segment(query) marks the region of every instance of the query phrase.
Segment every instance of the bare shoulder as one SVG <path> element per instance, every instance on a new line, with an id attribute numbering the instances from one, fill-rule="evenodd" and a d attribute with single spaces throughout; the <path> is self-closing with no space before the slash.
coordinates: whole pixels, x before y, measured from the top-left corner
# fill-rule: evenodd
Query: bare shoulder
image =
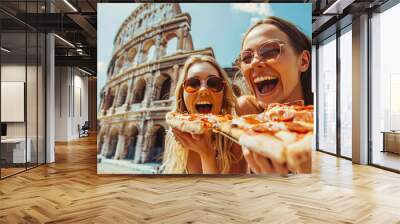
<path id="1" fill-rule="evenodd" d="M 258 104 L 256 100 L 255 96 L 251 95 L 244 95 L 237 98 L 237 103 L 235 107 L 236 113 L 238 116 L 249 114 L 254 114 L 262 112 L 262 110 L 260 106 Z"/>

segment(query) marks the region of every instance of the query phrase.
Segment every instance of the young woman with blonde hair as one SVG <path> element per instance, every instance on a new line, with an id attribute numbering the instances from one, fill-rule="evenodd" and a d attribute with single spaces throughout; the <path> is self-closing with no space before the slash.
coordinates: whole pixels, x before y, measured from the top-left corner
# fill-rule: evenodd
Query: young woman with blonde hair
<path id="1" fill-rule="evenodd" d="M 191 134 L 182 132 L 176 129 L 170 128 L 167 133 L 162 169 L 162 173 L 173 174 L 209 174 L 232 173 L 245 173 L 247 169 L 247 165 L 242 155 L 240 146 L 228 139 L 220 135 L 210 132 L 200 135 Z M 213 57 L 196 55 L 189 58 L 185 63 L 177 83 L 175 94 L 176 102 L 173 111 L 181 113 L 207 113 L 224 115 L 234 113 L 234 108 L 236 100 L 233 94 L 230 80 L 225 71 L 221 68 Z"/>

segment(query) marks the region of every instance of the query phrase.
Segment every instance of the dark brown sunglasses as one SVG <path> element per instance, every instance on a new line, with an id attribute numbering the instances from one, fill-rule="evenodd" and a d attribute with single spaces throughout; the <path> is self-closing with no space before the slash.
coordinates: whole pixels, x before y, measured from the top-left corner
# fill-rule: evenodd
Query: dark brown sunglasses
<path id="1" fill-rule="evenodd" d="M 197 91 L 201 88 L 202 82 L 206 84 L 205 86 L 209 89 L 214 92 L 219 92 L 223 90 L 225 86 L 225 83 L 223 79 L 217 76 L 210 76 L 205 80 L 203 81 L 195 77 L 189 78 L 185 80 L 183 86 L 185 91 L 189 93 L 193 93 Z"/>

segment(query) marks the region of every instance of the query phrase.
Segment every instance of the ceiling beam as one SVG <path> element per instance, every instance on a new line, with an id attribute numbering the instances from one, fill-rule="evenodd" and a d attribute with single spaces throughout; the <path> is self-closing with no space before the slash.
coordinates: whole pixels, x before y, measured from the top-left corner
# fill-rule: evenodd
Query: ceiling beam
<path id="1" fill-rule="evenodd" d="M 94 39 L 98 38 L 97 37 L 97 32 L 96 28 L 95 28 L 88 22 L 86 18 L 79 14 L 68 14 L 67 16 L 83 29 L 87 34 L 90 37 Z"/>
<path id="2" fill-rule="evenodd" d="M 345 9 L 355 1 L 356 0 L 336 0 L 329 6 L 324 10 L 322 14 L 342 14 L 344 10 Z"/>
<path id="3" fill-rule="evenodd" d="M 87 56 L 55 56 L 55 65 L 58 66 L 73 66 L 86 67 L 92 70 L 92 71 L 96 71 L 97 61 L 95 57 Z"/>

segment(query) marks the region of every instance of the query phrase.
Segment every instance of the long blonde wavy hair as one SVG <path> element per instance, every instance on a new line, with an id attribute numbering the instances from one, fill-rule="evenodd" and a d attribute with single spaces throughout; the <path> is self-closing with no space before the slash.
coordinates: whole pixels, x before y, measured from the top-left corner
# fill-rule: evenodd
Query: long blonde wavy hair
<path id="1" fill-rule="evenodd" d="M 187 59 L 184 65 L 176 86 L 175 94 L 176 102 L 173 111 L 180 113 L 189 113 L 185 105 L 183 97 L 183 84 L 187 76 L 189 68 L 195 63 L 208 62 L 216 68 L 221 76 L 226 82 L 223 92 L 223 101 L 220 115 L 221 114 L 234 114 L 234 107 L 236 100 L 233 93 L 230 80 L 226 72 L 221 68 L 213 57 L 204 55 L 194 55 Z M 162 171 L 163 173 L 176 174 L 188 173 L 187 166 L 188 155 L 189 151 L 176 141 L 171 128 L 170 128 L 166 135 L 165 147 L 163 159 Z M 218 167 L 221 173 L 228 173 L 233 162 L 238 162 L 239 159 L 234 158 L 231 149 L 233 142 L 225 137 L 220 135 L 212 134 L 212 144 L 215 150 L 217 150 L 217 161 Z"/>

